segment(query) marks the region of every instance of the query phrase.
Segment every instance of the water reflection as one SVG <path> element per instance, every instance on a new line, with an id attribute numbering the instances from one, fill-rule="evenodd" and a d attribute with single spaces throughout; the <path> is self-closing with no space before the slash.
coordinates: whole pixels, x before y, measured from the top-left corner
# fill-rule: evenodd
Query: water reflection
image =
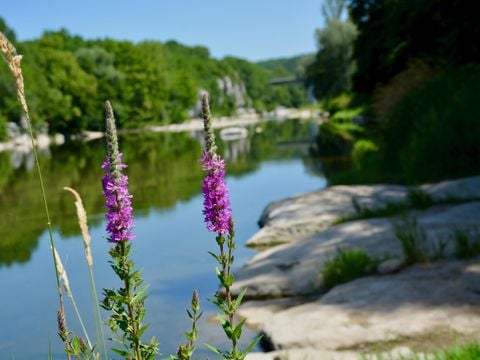
<path id="1" fill-rule="evenodd" d="M 146 321 L 151 323 L 147 336 L 153 335 L 160 339 L 162 354 L 173 353 L 183 333 L 189 326 L 184 310 L 188 305 L 192 288 L 199 290 L 205 314 L 200 324 L 200 343 L 207 342 L 222 346 L 228 346 L 219 326 L 206 321 L 217 311 L 205 299 L 217 290 L 213 261 L 206 251 L 215 249 L 214 237 L 205 228 L 201 217 L 202 199 L 200 191 L 203 176 L 198 160 L 202 148 L 196 134 L 138 134 L 121 137 L 120 145 L 127 163 L 136 221 L 135 234 L 139 243 L 135 246 L 134 257 L 139 268 L 143 269 L 145 282 L 150 285 Z M 15 354 L 15 358 L 44 359 L 51 342 L 54 359 L 63 359 L 62 347 L 56 336 L 55 316 L 57 303 L 52 265 L 38 181 L 35 171 L 29 169 L 27 157 L 16 168 L 12 166 L 10 154 L 2 153 L 0 157 L 0 281 L 4 294 L 14 294 L 14 298 L 5 296 L 0 299 L 0 323 L 5 324 L 0 334 L 0 354 Z M 311 136 L 308 124 L 293 122 L 265 123 L 248 129 L 248 137 L 235 142 L 219 142 L 219 152 L 229 157 L 227 182 L 230 189 L 237 232 L 236 266 L 241 266 L 253 253 L 242 244 L 257 230 L 256 222 L 263 208 L 271 201 L 300 192 L 322 188 L 325 182 L 317 165 L 308 155 L 308 145 L 302 143 Z M 87 327 L 91 331 L 89 283 L 72 197 L 61 189 L 65 186 L 75 187 L 82 195 L 89 217 L 97 285 L 99 289 L 119 286 L 108 264 L 108 244 L 105 240 L 103 200 L 101 193 L 102 162 L 105 152 L 103 140 L 52 148 L 40 156 L 52 218 L 57 249 L 64 259 L 71 283 Z M 67 317 L 73 330 L 79 332 L 72 309 L 67 305 Z M 256 334 L 245 329 L 241 347 Z M 212 357 L 210 353 L 202 351 L 199 345 L 198 358 Z"/>
<path id="2" fill-rule="evenodd" d="M 136 215 L 145 216 L 153 209 L 167 209 L 182 201 L 186 201 L 198 194 L 203 175 L 198 164 L 203 138 L 201 131 L 190 134 L 139 134 L 122 137 L 120 143 L 125 161 L 130 166 L 127 170 Z M 57 231 L 64 237 L 79 234 L 71 197 L 61 189 L 66 186 L 77 189 L 82 196 L 91 226 L 99 224 L 103 219 L 103 200 L 100 180 L 103 174 L 100 166 L 105 154 L 103 140 L 84 143 L 76 142 L 40 152 L 40 158 L 52 220 Z M 46 228 L 42 199 L 31 153 L 0 153 L 0 267 L 29 261 L 39 237 Z M 289 121 L 281 124 L 273 122 L 248 127 L 248 137 L 233 141 L 219 142 L 219 150 L 227 160 L 229 174 L 237 177 L 253 172 L 264 160 L 302 156 L 309 163 L 303 149 L 293 147 L 279 151 L 277 144 L 288 141 L 297 141 L 311 138 L 312 128 L 307 124 L 302 124 L 297 121 Z"/>

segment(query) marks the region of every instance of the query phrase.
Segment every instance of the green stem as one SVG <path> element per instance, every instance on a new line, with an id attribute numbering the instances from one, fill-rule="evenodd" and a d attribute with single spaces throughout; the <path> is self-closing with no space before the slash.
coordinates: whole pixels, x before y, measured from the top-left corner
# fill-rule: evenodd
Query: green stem
<path id="1" fill-rule="evenodd" d="M 104 355 L 105 360 L 108 360 L 105 337 L 104 333 L 102 320 L 99 303 L 98 299 L 97 294 L 96 286 L 93 273 L 93 269 L 90 265 L 89 267 L 91 288 L 92 292 L 92 296 L 94 307 L 94 316 L 96 324 L 96 333 L 97 335 L 99 330 L 100 334 L 100 341 L 103 349 Z M 98 334 L 97 336 L 97 343 L 98 341 Z"/>
<path id="2" fill-rule="evenodd" d="M 120 253 L 121 265 L 123 269 L 124 273 L 124 284 L 127 296 L 127 303 L 128 313 L 132 330 L 132 334 L 133 348 L 135 354 L 136 360 L 141 360 L 142 358 L 139 339 L 138 334 L 138 323 L 137 323 L 135 311 L 133 307 L 133 301 L 132 290 L 130 284 L 130 280 L 131 276 L 128 262 L 128 258 L 126 248 L 125 241 L 121 241 L 119 244 L 121 252 Z"/>
<path id="3" fill-rule="evenodd" d="M 78 319 L 81 326 L 82 330 L 83 331 L 88 344 L 88 346 L 91 350 L 92 349 L 92 345 L 88 335 L 87 331 L 85 327 L 81 316 L 79 311 L 75 300 L 74 299 L 73 294 L 71 294 L 70 298 L 72 302 L 73 307 Z"/>
<path id="4" fill-rule="evenodd" d="M 230 275 L 232 252 L 231 242 L 230 241 L 227 243 L 228 249 L 228 254 L 225 254 L 224 246 L 223 243 L 219 243 L 220 251 L 220 256 L 222 268 L 223 276 L 224 279 L 227 279 Z M 228 316 L 228 320 L 232 328 L 234 328 L 234 318 L 232 310 L 233 306 L 232 301 L 232 296 L 230 286 L 224 285 L 226 297 L 228 311 L 229 312 L 225 314 Z M 233 335 L 231 339 L 232 343 L 232 354 L 234 357 L 237 353 L 237 343 L 236 339 Z"/>

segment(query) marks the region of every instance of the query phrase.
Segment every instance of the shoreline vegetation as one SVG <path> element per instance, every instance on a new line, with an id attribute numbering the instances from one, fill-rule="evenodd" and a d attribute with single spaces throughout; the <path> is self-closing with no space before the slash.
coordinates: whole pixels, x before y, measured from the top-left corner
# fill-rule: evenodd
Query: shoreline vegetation
<path id="1" fill-rule="evenodd" d="M 320 111 L 312 109 L 280 108 L 273 111 L 264 113 L 260 115 L 256 113 L 221 117 L 212 119 L 212 125 L 214 129 L 220 129 L 229 127 L 244 126 L 270 121 L 282 121 L 287 119 L 304 120 L 311 120 L 322 121 L 322 115 Z M 199 118 L 194 118 L 177 124 L 151 126 L 135 129 L 125 129 L 117 131 L 121 135 L 126 134 L 166 132 L 167 133 L 199 131 L 203 130 L 203 120 Z M 27 151 L 31 150 L 31 142 L 28 136 L 24 135 L 20 135 L 7 141 L 0 142 L 0 152 L 14 150 Z M 44 134 L 38 134 L 36 137 L 36 143 L 39 148 L 45 148 L 51 145 L 62 145 L 65 141 L 65 137 L 60 134 L 54 134 L 50 135 Z M 98 131 L 83 131 L 83 132 L 71 138 L 87 142 L 104 137 L 105 133 Z"/>

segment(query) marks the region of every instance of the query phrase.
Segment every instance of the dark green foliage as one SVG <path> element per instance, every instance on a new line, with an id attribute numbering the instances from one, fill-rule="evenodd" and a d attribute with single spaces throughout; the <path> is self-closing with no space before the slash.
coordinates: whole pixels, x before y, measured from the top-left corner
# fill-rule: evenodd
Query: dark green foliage
<path id="1" fill-rule="evenodd" d="M 404 217 L 402 221 L 394 224 L 394 233 L 401 243 L 406 263 L 409 264 L 426 262 L 429 259 L 427 245 L 426 246 L 427 239 L 425 231 L 417 224 L 416 218 Z"/>
<path id="2" fill-rule="evenodd" d="M 384 83 L 405 69 L 409 60 L 414 59 L 420 59 L 428 63 L 442 66 L 458 65 L 478 62 L 480 58 L 480 47 L 477 42 L 480 35 L 480 24 L 474 2 L 467 0 L 427 0 L 423 1 L 409 0 L 351 0 L 349 4 L 351 18 L 359 30 L 359 36 L 355 43 L 355 57 L 358 69 L 355 81 L 356 89 L 363 92 L 371 92 L 377 84 Z"/>
<path id="3" fill-rule="evenodd" d="M 480 170 L 480 122 L 478 118 L 478 93 L 480 93 L 480 66 L 472 65 L 450 72 L 431 80 L 422 87 L 413 91 L 402 100 L 395 109 L 385 125 L 384 147 L 385 151 L 385 166 L 393 173 L 392 165 L 396 164 L 397 172 L 401 170 L 403 182 L 413 182 L 430 181 L 478 174 Z"/>
<path id="4" fill-rule="evenodd" d="M 411 208 L 418 209 L 425 209 L 433 205 L 434 205 L 434 201 L 430 195 L 420 189 L 410 189 L 407 195 L 409 205 Z"/>
<path id="5" fill-rule="evenodd" d="M 362 249 L 351 249 L 347 250 L 340 250 L 334 258 L 325 263 L 321 272 L 323 279 L 325 288 L 329 289 L 335 286 L 355 279 L 364 276 L 374 273 L 378 264 L 378 260 L 371 257 Z"/>
<path id="6" fill-rule="evenodd" d="M 349 21 L 342 21 L 333 19 L 327 22 L 327 27 L 318 31 L 317 35 L 319 48 L 314 60 L 307 68 L 306 73 L 307 84 L 313 86 L 313 90 L 317 99 L 327 99 L 331 97 L 339 95 L 343 92 L 351 90 L 351 81 L 355 68 L 355 63 L 353 57 L 353 45 L 354 41 L 357 36 L 357 30 L 354 24 Z"/>
<path id="7" fill-rule="evenodd" d="M 475 257 L 480 255 L 480 234 L 475 231 L 471 231 L 455 229 L 452 234 L 454 241 L 455 249 L 455 253 L 456 257 L 464 259 Z"/>
<path id="8" fill-rule="evenodd" d="M 352 150 L 354 139 L 353 135 L 346 129 L 332 122 L 328 121 L 320 125 L 319 132 L 316 141 L 316 153 L 323 156 L 334 155 L 348 155 Z"/>

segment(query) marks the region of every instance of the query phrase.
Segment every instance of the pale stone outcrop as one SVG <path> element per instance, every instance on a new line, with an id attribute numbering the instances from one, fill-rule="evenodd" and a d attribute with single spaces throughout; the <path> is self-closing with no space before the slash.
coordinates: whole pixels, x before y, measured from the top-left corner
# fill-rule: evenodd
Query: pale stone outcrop
<path id="1" fill-rule="evenodd" d="M 251 298 L 269 298 L 312 294 L 322 290 L 321 270 L 324 263 L 335 256 L 339 249 L 361 248 L 372 257 L 381 258 L 393 257 L 402 259 L 404 256 L 400 241 L 395 235 L 394 224 L 404 221 L 400 218 L 375 218 L 364 220 L 358 220 L 337 225 L 299 241 L 271 248 L 257 254 L 244 265 L 236 274 L 236 280 L 233 287 L 233 292 L 239 292 L 241 288 L 248 288 L 247 296 Z M 425 247 L 427 252 L 435 252 L 441 244 L 445 244 L 444 255 L 448 256 L 452 254 L 454 250 L 452 233 L 456 229 L 478 229 L 480 225 L 480 202 L 471 202 L 457 205 L 432 207 L 424 211 L 418 211 L 411 214 L 417 218 L 418 227 L 424 230 L 426 235 L 426 242 Z"/>

